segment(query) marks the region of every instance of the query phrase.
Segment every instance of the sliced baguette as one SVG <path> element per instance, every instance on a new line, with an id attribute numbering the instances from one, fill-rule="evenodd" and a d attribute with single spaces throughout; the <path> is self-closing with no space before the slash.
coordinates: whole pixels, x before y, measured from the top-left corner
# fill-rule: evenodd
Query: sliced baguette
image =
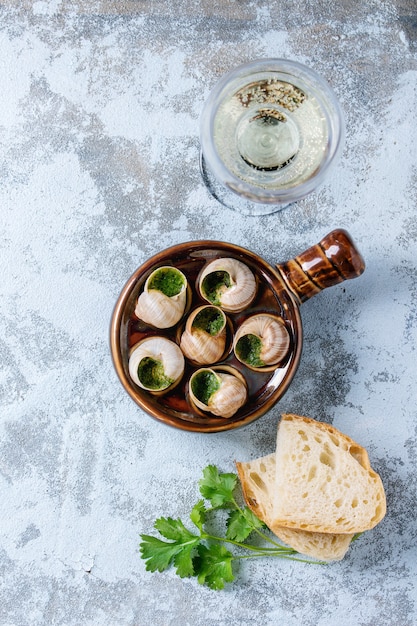
<path id="1" fill-rule="evenodd" d="M 276 452 L 276 466 L 272 524 L 273 528 L 285 528 L 332 534 L 349 534 L 363 532 L 372 528 L 381 521 L 386 512 L 386 502 L 383 484 L 378 474 L 371 468 L 366 450 L 332 426 L 306 417 L 290 414 L 283 415 L 278 428 Z"/>
<path id="2" fill-rule="evenodd" d="M 267 525 L 280 540 L 301 554 L 326 561 L 335 561 L 340 560 L 345 556 L 354 534 L 334 534 L 313 532 L 276 526 L 273 520 L 273 511 L 275 480 L 275 453 L 246 463 L 236 462 L 237 469 L 246 503 L 253 513 Z"/>

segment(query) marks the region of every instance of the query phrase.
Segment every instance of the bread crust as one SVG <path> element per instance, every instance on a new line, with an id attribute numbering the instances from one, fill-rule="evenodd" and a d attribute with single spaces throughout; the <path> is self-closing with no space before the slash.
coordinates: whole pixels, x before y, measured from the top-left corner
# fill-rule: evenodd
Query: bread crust
<path id="1" fill-rule="evenodd" d="M 235 462 L 246 504 L 258 518 L 262 520 L 279 539 L 302 554 L 329 561 L 343 559 L 355 534 L 372 528 L 381 521 L 386 512 L 386 501 L 384 488 L 380 476 L 372 469 L 366 449 L 331 425 L 307 417 L 294 414 L 283 414 L 278 427 L 276 452 L 246 463 Z M 317 481 L 309 477 L 313 466 L 317 474 Z M 338 515 L 338 506 L 344 515 Z M 318 483 L 324 477 L 326 482 Z M 325 467 L 316 467 L 321 464 Z"/>
<path id="2" fill-rule="evenodd" d="M 271 531 L 284 543 L 303 555 L 323 561 L 339 561 L 344 557 L 355 534 L 342 534 L 344 535 L 313 532 L 276 526 L 272 519 L 273 492 L 274 484 L 265 485 L 268 490 L 264 497 L 256 490 L 256 486 L 250 476 L 251 470 L 259 471 L 261 463 L 275 467 L 275 452 L 267 456 L 248 463 L 236 462 L 237 470 L 246 504 L 257 517 L 266 524 Z"/>
<path id="3" fill-rule="evenodd" d="M 275 495 L 273 517 L 275 526 L 326 533 L 347 534 L 364 532 L 376 526 L 386 514 L 386 501 L 384 488 L 380 477 L 371 467 L 367 451 L 363 447 L 331 425 L 303 416 L 292 414 L 284 414 L 278 426 Z M 301 438 L 307 438 L 305 458 L 293 460 L 297 453 L 303 449 Z M 316 472 L 315 481 L 309 480 L 312 469 Z M 293 450 L 288 459 L 289 446 Z"/>

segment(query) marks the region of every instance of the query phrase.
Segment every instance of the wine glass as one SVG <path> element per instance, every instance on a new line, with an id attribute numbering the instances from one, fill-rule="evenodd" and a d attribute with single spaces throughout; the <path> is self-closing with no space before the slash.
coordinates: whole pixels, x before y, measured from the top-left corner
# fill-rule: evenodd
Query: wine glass
<path id="1" fill-rule="evenodd" d="M 341 149 L 344 135 L 343 117 L 337 98 L 328 83 L 313 70 L 297 62 L 283 59 L 261 59 L 240 66 L 222 77 L 214 87 L 203 107 L 200 130 L 200 167 L 203 179 L 211 194 L 224 205 L 248 215 L 262 215 L 275 212 L 311 193 L 323 181 Z"/>

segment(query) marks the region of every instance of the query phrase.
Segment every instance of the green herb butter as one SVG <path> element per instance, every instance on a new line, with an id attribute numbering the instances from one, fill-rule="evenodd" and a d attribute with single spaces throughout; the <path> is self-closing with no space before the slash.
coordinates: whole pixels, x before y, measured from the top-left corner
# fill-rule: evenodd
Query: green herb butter
<path id="1" fill-rule="evenodd" d="M 215 373 L 208 370 L 205 370 L 200 372 L 193 377 L 192 384 L 192 391 L 197 399 L 207 406 L 211 397 L 220 387 L 220 382 L 218 378 Z"/>
<path id="2" fill-rule="evenodd" d="M 162 362 L 151 357 L 145 357 L 140 362 L 138 368 L 138 377 L 141 382 L 147 389 L 154 390 L 160 390 L 165 389 L 174 382 L 174 381 L 166 376 Z"/>
<path id="3" fill-rule="evenodd" d="M 253 367 L 263 367 L 265 364 L 260 357 L 260 355 L 262 348 L 262 342 L 260 338 L 253 334 L 248 334 L 241 337 L 238 341 L 235 348 L 238 358 L 245 363 Z"/>
<path id="4" fill-rule="evenodd" d="M 221 302 L 221 296 L 226 290 L 230 288 L 232 284 L 230 276 L 228 272 L 219 270 L 208 274 L 204 279 L 202 283 L 202 290 L 208 301 L 217 306 L 220 306 Z"/>
<path id="5" fill-rule="evenodd" d="M 151 277 L 147 287 L 151 290 L 156 290 L 162 292 L 168 297 L 172 297 L 180 293 L 184 286 L 184 277 L 176 268 L 162 268 L 155 271 Z"/>
<path id="6" fill-rule="evenodd" d="M 212 336 L 216 336 L 221 331 L 224 326 L 224 317 L 220 311 L 209 307 L 207 307 L 198 312 L 193 322 L 194 328 L 204 331 Z"/>

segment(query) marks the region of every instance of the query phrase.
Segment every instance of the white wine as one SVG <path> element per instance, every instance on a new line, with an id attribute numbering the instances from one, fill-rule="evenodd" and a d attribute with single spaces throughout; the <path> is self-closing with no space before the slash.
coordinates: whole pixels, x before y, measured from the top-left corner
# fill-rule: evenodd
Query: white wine
<path id="1" fill-rule="evenodd" d="M 329 129 L 325 115 L 316 97 L 308 94 L 290 83 L 278 80 L 272 76 L 254 82 L 232 94 L 221 103 L 214 118 L 213 133 L 214 143 L 220 158 L 226 167 L 238 178 L 248 183 L 266 189 L 278 189 L 296 185 L 309 179 L 316 171 L 325 156 L 329 139 Z"/>
<path id="2" fill-rule="evenodd" d="M 280 59 L 264 59 L 243 65 L 223 76 L 212 90 L 204 106 L 201 118 L 200 137 L 201 141 L 200 166 L 203 180 L 211 194 L 226 206 L 250 215 L 262 215 L 274 212 L 314 191 L 324 178 L 341 149 L 343 141 L 343 118 L 338 102 L 331 88 L 316 72 L 296 62 Z"/>

